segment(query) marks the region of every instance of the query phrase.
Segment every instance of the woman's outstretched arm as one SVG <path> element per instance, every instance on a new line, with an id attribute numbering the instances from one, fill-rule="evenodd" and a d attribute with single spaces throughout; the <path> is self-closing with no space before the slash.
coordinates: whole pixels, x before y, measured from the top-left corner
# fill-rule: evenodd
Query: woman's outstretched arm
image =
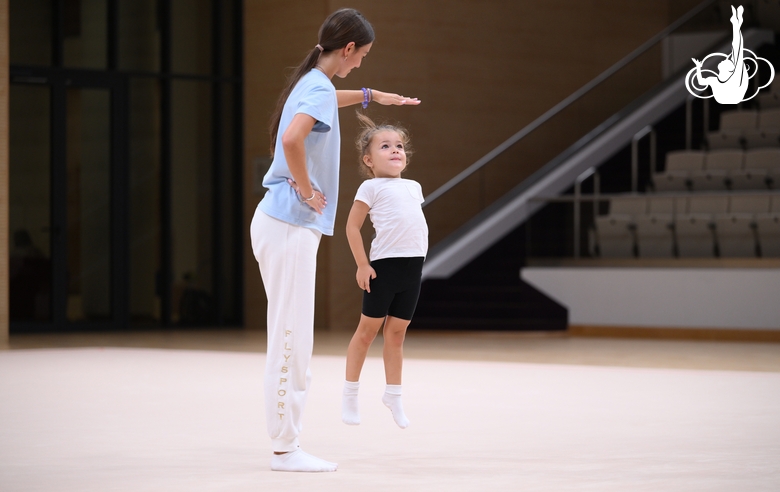
<path id="1" fill-rule="evenodd" d="M 420 99 L 407 97 L 396 94 L 384 92 L 372 89 L 372 93 L 373 97 L 372 101 L 384 105 L 417 105 L 421 103 Z M 362 90 L 337 90 L 337 99 L 339 108 L 363 103 L 364 99 L 364 95 Z"/>

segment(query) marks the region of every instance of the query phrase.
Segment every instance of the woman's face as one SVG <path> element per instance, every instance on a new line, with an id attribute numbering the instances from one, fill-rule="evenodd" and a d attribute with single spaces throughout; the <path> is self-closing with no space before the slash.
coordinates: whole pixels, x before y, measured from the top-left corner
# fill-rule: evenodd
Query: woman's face
<path id="1" fill-rule="evenodd" d="M 341 78 L 345 78 L 354 68 L 359 68 L 363 59 L 371 49 L 373 42 L 356 49 L 353 43 L 350 43 L 352 47 L 350 49 L 350 45 L 347 46 L 348 53 L 346 59 L 342 59 L 338 70 L 335 74 Z"/>

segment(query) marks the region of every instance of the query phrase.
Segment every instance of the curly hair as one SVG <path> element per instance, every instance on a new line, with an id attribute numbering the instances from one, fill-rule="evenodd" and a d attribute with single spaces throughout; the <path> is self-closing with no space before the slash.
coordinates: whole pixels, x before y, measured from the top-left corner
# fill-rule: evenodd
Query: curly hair
<path id="1" fill-rule="evenodd" d="M 398 134 L 404 146 L 404 151 L 407 158 L 407 168 L 413 151 L 410 142 L 410 135 L 407 129 L 397 125 L 393 125 L 385 123 L 378 125 L 367 116 L 357 111 L 356 114 L 361 126 L 361 131 L 358 135 L 355 142 L 359 157 L 360 163 L 360 171 L 362 175 L 368 178 L 373 178 L 375 177 L 371 168 L 367 166 L 362 158 L 370 153 L 369 147 L 375 135 L 380 132 L 385 131 L 391 131 Z"/>

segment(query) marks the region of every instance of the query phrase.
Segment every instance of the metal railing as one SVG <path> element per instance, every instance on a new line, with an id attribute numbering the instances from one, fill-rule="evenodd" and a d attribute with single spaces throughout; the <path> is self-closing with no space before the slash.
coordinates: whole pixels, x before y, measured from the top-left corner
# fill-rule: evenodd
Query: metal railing
<path id="1" fill-rule="evenodd" d="M 661 42 L 675 33 L 696 29 L 692 26 L 705 24 L 714 25 L 711 7 L 716 5 L 716 0 L 705 0 L 589 82 L 557 104 L 427 196 L 423 205 L 429 220 L 439 237 L 431 237 L 432 244 L 444 238 L 506 193 L 584 135 L 607 120 L 621 109 L 662 81 L 660 66 L 661 54 Z M 655 138 L 655 133 L 651 130 L 637 138 L 637 142 L 646 135 Z"/>

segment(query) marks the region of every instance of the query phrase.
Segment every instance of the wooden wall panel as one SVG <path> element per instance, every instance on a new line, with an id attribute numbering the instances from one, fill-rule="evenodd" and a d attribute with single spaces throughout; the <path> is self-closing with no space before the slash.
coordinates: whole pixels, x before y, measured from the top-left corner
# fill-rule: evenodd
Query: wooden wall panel
<path id="1" fill-rule="evenodd" d="M 401 123 L 410 129 L 416 153 L 406 176 L 419 181 L 428 194 L 665 27 L 681 8 L 669 0 L 589 0 L 551 0 L 547 2 L 507 0 L 472 1 L 468 0 L 399 0 L 391 4 L 369 0 L 339 1 L 291 1 L 245 0 L 246 146 L 246 230 L 260 196 L 252 193 L 252 159 L 267 156 L 267 119 L 284 80 L 285 68 L 296 65 L 316 42 L 319 25 L 331 11 L 346 6 L 357 8 L 373 23 L 377 37 L 368 58 L 346 79 L 333 79 L 337 89 L 371 87 L 418 97 L 423 101 L 419 107 L 409 108 L 371 106 L 367 113 L 375 119 Z M 354 263 L 343 232 L 348 212 L 361 179 L 353 143 L 357 128 L 353 107 L 341 110 L 342 146 L 342 174 L 335 237 L 323 239 L 319 260 L 317 328 L 353 330 L 359 316 L 361 292 L 354 281 Z M 263 326 L 264 306 L 258 301 L 263 298 L 260 281 L 247 241 L 246 317 L 248 326 Z M 655 67 L 648 66 L 647 80 L 658 80 L 661 60 Z M 462 193 L 461 202 L 475 200 L 476 193 Z M 527 175 L 534 169 L 519 169 Z M 431 223 L 433 236 L 437 224 Z"/>

